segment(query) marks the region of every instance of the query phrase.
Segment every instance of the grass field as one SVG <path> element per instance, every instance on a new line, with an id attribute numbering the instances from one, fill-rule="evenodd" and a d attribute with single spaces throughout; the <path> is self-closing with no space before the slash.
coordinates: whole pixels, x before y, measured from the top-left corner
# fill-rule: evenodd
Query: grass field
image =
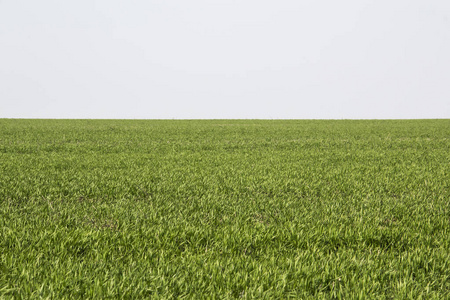
<path id="1" fill-rule="evenodd" d="M 30 299 L 35 298 L 70 299 L 115 298 L 264 299 L 450 299 L 450 120 L 352 121 L 210 120 L 206 121 L 106 120 L 3 120 L 0 125 L 0 298 Z"/>

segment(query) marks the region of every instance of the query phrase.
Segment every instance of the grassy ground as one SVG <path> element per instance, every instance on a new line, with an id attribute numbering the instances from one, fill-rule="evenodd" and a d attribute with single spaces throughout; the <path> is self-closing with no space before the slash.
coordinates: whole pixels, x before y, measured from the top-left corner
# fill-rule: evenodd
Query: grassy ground
<path id="1" fill-rule="evenodd" d="M 360 121 L 210 121 L 0 120 L 0 298 L 52 298 L 56 299 L 121 298 L 201 298 L 399 299 L 450 299 L 450 120 Z"/>

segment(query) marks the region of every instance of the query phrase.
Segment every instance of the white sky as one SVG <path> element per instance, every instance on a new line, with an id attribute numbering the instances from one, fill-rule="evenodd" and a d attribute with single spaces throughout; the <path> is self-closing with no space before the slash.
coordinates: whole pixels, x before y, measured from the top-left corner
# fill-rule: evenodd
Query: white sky
<path id="1" fill-rule="evenodd" d="M 450 0 L 443 0 L 171 0 L 81 0 L 73 1 L 51 0 L 0 0 L 0 117 L 9 118 L 283 118 L 450 118 Z"/>

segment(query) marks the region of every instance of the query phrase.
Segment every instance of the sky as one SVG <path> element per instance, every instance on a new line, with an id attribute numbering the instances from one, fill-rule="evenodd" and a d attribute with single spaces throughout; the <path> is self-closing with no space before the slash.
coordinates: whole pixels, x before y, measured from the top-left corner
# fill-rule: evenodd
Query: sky
<path id="1" fill-rule="evenodd" d="M 0 118 L 128 118 L 151 119 L 385 119 L 450 118 L 450 0 L 188 0 L 82 0 L 72 1 L 50 0 L 0 0 Z"/>

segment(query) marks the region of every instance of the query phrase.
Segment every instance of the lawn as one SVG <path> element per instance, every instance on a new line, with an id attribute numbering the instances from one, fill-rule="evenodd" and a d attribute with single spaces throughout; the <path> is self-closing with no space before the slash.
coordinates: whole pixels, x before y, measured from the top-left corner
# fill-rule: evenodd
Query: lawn
<path id="1" fill-rule="evenodd" d="M 0 299 L 97 299 L 101 298 L 202 299 L 449 299 L 450 295 L 450 120 L 22 120 L 0 119 Z"/>

